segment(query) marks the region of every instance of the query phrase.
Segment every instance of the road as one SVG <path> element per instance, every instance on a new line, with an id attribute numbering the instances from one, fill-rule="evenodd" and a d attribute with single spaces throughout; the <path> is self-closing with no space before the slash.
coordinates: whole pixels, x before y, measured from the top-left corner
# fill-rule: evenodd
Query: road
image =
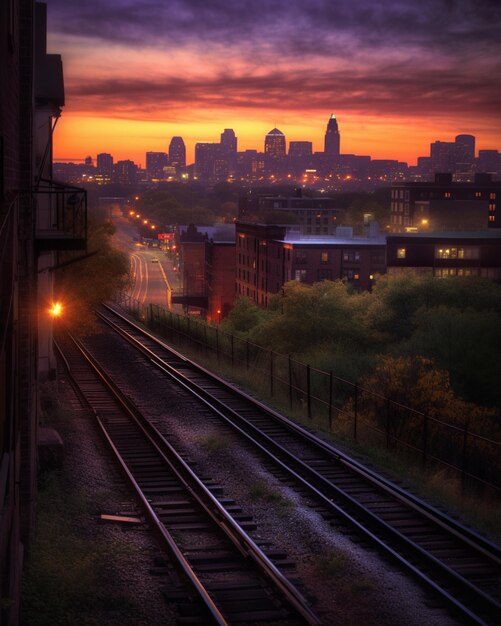
<path id="1" fill-rule="evenodd" d="M 174 263 L 159 248 L 151 248 L 139 243 L 134 243 L 132 239 L 138 233 L 126 218 L 118 217 L 113 220 L 117 230 L 114 236 L 115 245 L 128 254 L 130 258 L 133 284 L 131 291 L 131 296 L 143 304 L 152 303 L 167 307 L 176 312 L 183 313 L 182 308 L 179 304 L 171 306 L 171 293 L 181 291 L 182 287 L 179 274 L 173 269 Z"/>

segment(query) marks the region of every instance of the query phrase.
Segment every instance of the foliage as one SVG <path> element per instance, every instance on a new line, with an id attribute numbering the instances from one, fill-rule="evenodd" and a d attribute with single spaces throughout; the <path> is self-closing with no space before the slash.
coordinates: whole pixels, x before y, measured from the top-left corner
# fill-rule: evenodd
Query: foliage
<path id="1" fill-rule="evenodd" d="M 59 272 L 56 280 L 58 299 L 63 303 L 63 314 L 64 324 L 74 332 L 83 333 L 92 332 L 94 328 L 94 317 L 91 309 L 101 302 L 108 300 L 118 291 L 126 287 L 129 282 L 129 261 L 126 254 L 113 248 L 111 241 L 112 236 L 115 231 L 113 225 L 108 222 L 97 224 L 90 224 L 88 236 L 88 251 L 93 255 L 63 267 Z"/>
<path id="2" fill-rule="evenodd" d="M 236 301 L 233 308 L 227 317 L 223 321 L 221 325 L 222 330 L 232 333 L 243 335 L 248 334 L 251 329 L 259 325 L 266 316 L 266 311 L 260 308 L 256 305 L 248 298 L 244 297 L 240 297 Z"/>

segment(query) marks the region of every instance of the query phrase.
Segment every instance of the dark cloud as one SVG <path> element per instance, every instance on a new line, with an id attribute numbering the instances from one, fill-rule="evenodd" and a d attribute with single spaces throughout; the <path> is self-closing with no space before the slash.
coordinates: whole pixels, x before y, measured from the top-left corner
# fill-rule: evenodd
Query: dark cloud
<path id="1" fill-rule="evenodd" d="M 480 78 L 473 76 L 467 79 L 441 71 L 421 71 L 411 77 L 388 72 L 379 74 L 339 71 L 321 75 L 305 76 L 301 73 L 271 73 L 263 77 L 239 77 L 217 76 L 200 79 L 174 79 L 167 77 L 162 80 L 150 81 L 134 78 L 127 80 L 106 79 L 88 83 L 70 85 L 73 96 L 72 109 L 95 110 L 102 106 L 121 111 L 124 115 L 150 119 L 155 116 L 165 120 L 169 111 L 215 109 L 271 109 L 295 111 L 309 110 L 357 112 L 368 115 L 402 115 L 435 117 L 482 114 L 488 116 L 496 115 L 499 107 L 497 92 Z"/>
<path id="2" fill-rule="evenodd" d="M 207 67 L 208 79 L 162 75 L 154 83 L 132 75 L 128 80 L 105 78 L 83 83 L 79 76 L 66 76 L 68 99 L 73 108 L 90 110 L 99 103 L 140 116 L 188 107 L 311 109 L 331 109 L 377 114 L 419 114 L 425 111 L 427 116 L 475 114 L 497 117 L 501 70 L 501 40 L 499 33 L 501 2 L 497 0 L 279 0 L 172 0 L 161 2 L 149 0 L 48 0 L 51 32 L 82 36 L 101 44 L 120 44 L 137 50 L 148 48 L 187 50 L 199 55 L 202 68 L 208 54 L 219 54 L 217 67 Z M 247 75 L 232 76 L 220 69 L 231 59 L 243 60 L 250 69 Z M 252 68 L 259 68 L 259 78 L 252 76 Z M 276 71 L 277 65 L 288 69 Z"/>
<path id="3" fill-rule="evenodd" d="M 249 0 L 243 3 L 232 0 L 172 0 L 165 2 L 146 0 L 87 0 L 81 3 L 74 0 L 49 0 L 51 25 L 55 31 L 118 42 L 133 46 L 156 45 L 188 45 L 199 41 L 241 46 L 258 46 L 265 43 L 284 47 L 288 42 L 291 55 L 297 45 L 303 54 L 306 48 L 312 53 L 322 48 L 324 41 L 335 43 L 336 36 L 349 37 L 358 47 L 379 49 L 396 44 L 403 48 L 419 46 L 447 51 L 456 55 L 479 45 L 482 49 L 501 49 L 498 25 L 501 21 L 501 3 L 497 0 L 355 0 Z"/>

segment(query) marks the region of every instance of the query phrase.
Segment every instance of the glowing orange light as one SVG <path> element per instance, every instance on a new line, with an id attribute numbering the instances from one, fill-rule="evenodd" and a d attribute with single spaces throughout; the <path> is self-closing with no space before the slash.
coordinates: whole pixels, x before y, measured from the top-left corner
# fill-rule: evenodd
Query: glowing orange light
<path id="1" fill-rule="evenodd" d="M 137 201 L 140 199 L 139 196 L 135 196 L 135 198 L 133 198 Z"/>
<path id="2" fill-rule="evenodd" d="M 135 214 L 135 212 L 131 210 L 130 212 L 129 210 L 129 215 L 132 216 L 136 215 Z"/>
<path id="3" fill-rule="evenodd" d="M 146 219 L 144 219 L 143 222 L 143 224 L 146 224 L 144 225 L 148 224 L 148 220 Z"/>
<path id="4" fill-rule="evenodd" d="M 151 230 L 152 228 L 153 230 L 157 228 L 156 227 L 153 223 L 151 226 Z"/>
<path id="5" fill-rule="evenodd" d="M 141 217 L 140 214 L 136 213 L 136 218 L 140 218 Z"/>
<path id="6" fill-rule="evenodd" d="M 50 314 L 54 317 L 59 317 L 62 313 L 62 307 L 61 303 L 57 302 L 55 304 L 54 302 L 52 306 L 49 310 Z"/>

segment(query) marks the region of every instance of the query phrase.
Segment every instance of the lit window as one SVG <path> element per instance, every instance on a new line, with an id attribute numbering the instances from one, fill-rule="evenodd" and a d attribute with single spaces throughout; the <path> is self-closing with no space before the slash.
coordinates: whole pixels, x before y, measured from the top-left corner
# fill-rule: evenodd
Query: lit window
<path id="1" fill-rule="evenodd" d="M 299 282 L 306 282 L 307 272 L 306 270 L 295 270 L 295 280 Z"/>
<path id="2" fill-rule="evenodd" d="M 451 198 L 451 192 L 444 192 L 444 197 L 447 198 Z"/>
<path id="3" fill-rule="evenodd" d="M 477 198 L 481 198 L 482 197 L 482 193 L 480 191 L 476 191 L 475 193 L 475 197 Z"/>
<path id="4" fill-rule="evenodd" d="M 496 207 L 497 206 L 493 203 L 490 203 L 489 206 L 489 211 L 495 211 Z"/>
<path id="5" fill-rule="evenodd" d="M 401 259 L 405 259 L 406 257 L 406 249 L 404 248 L 397 248 L 397 258 Z"/>
<path id="6" fill-rule="evenodd" d="M 489 215 L 489 218 L 488 218 L 490 222 L 494 222 L 496 218 L 495 219 L 495 215 Z"/>
<path id="7" fill-rule="evenodd" d="M 324 263 L 328 263 L 329 259 L 329 257 L 328 252 L 321 252 L 321 262 Z"/>
<path id="8" fill-rule="evenodd" d="M 496 198 L 496 193 L 490 193 L 490 198 L 491 200 L 495 200 Z"/>

